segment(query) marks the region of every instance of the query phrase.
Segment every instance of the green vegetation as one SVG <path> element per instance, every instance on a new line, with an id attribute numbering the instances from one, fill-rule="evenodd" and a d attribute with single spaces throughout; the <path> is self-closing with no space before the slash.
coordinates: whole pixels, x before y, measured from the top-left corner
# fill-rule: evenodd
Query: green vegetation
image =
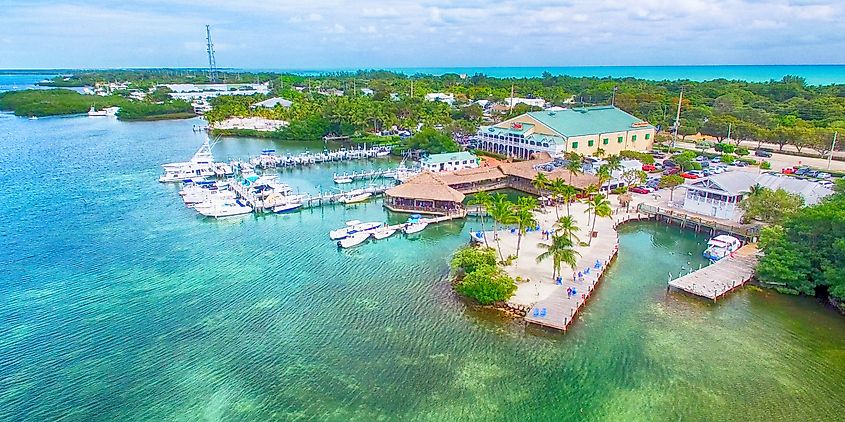
<path id="1" fill-rule="evenodd" d="M 670 189 L 670 201 L 673 201 L 674 190 L 679 186 L 684 184 L 686 180 L 682 177 L 677 175 L 668 175 L 661 177 L 658 186 L 662 189 L 666 188 Z"/>
<path id="2" fill-rule="evenodd" d="M 94 105 L 98 110 L 106 107 L 119 106 L 123 107 L 130 102 L 121 96 L 111 96 L 107 97 L 84 95 L 72 90 L 60 89 L 35 90 L 11 91 L 0 94 L 0 110 L 12 111 L 19 116 L 34 116 L 41 117 L 48 116 L 85 113 Z"/>
<path id="3" fill-rule="evenodd" d="M 573 269 L 577 264 L 577 258 L 580 254 L 574 249 L 573 241 L 565 235 L 552 235 L 551 244 L 539 243 L 537 246 L 546 251 L 537 256 L 536 261 L 538 264 L 547 259 L 552 257 L 553 271 L 553 278 L 561 274 L 561 267 L 563 263 Z"/>
<path id="4" fill-rule="evenodd" d="M 845 241 L 845 194 L 840 192 L 818 204 L 802 209 L 785 219 L 781 225 L 776 225 L 763 229 L 759 245 L 765 254 L 760 260 L 757 267 L 757 275 L 762 283 L 772 286 L 782 293 L 824 296 L 826 293 L 845 313 Z"/>
<path id="5" fill-rule="evenodd" d="M 128 102 L 121 107 L 116 116 L 121 120 L 133 121 L 190 118 L 196 116 L 190 103 L 180 100 L 171 100 L 161 103 L 154 103 L 146 101 L 134 101 Z"/>
<path id="6" fill-rule="evenodd" d="M 447 134 L 432 128 L 427 127 L 401 142 L 402 149 L 418 150 L 422 150 L 432 154 L 441 153 L 456 152 L 460 150 L 458 144 Z"/>
<path id="7" fill-rule="evenodd" d="M 774 224 L 782 223 L 785 219 L 797 213 L 804 204 L 803 198 L 799 195 L 790 193 L 782 189 L 772 190 L 758 185 L 753 186 L 749 195 L 739 203 L 740 208 L 744 210 L 743 218 L 743 222 L 749 222 L 752 220 L 756 220 L 767 223 Z"/>
<path id="8" fill-rule="evenodd" d="M 693 151 L 685 151 L 678 154 L 672 155 L 671 160 L 673 161 L 685 171 L 694 170 L 701 170 L 702 168 L 701 164 L 695 161 L 697 154 Z"/>
<path id="9" fill-rule="evenodd" d="M 11 91 L 0 94 L 0 110 L 11 111 L 20 116 L 37 116 L 37 117 L 86 113 L 93 106 L 99 110 L 103 108 L 115 106 L 120 107 L 117 117 L 122 120 L 154 120 L 180 118 L 189 118 L 195 116 L 191 105 L 186 102 L 178 100 L 171 100 L 161 103 L 155 103 L 147 101 L 133 101 L 117 95 L 103 96 L 84 95 L 72 90 L 60 89 L 41 89 L 37 90 Z"/>
<path id="10" fill-rule="evenodd" d="M 650 154 L 636 151 L 628 150 L 624 150 L 619 153 L 619 156 L 625 158 L 629 159 L 638 160 L 644 164 L 654 164 L 656 159 Z"/>
<path id="11" fill-rule="evenodd" d="M 506 300 L 511 297 L 516 290 L 516 285 L 513 279 L 496 266 L 496 252 L 491 248 L 480 248 L 469 246 L 457 251 L 452 260 L 452 267 L 458 276 L 454 285 L 457 292 L 466 297 L 474 300 L 483 305 L 488 305 Z"/>

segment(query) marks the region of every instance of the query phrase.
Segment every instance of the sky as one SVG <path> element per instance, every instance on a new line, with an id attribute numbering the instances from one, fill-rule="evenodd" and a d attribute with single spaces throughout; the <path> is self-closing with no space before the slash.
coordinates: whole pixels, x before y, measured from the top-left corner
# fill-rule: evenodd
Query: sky
<path id="1" fill-rule="evenodd" d="M 0 0 L 0 68 L 206 67 L 205 24 L 211 25 L 218 66 L 230 68 L 313 69 L 521 66 L 757 64 L 845 64 L 845 0 L 495 0 L 359 1 L 155 0 L 92 1 Z"/>

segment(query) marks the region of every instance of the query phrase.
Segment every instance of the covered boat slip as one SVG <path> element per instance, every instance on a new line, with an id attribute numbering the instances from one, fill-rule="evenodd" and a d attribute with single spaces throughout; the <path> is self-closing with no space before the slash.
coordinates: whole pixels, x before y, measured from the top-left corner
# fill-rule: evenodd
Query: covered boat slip
<path id="1" fill-rule="evenodd" d="M 670 281 L 667 289 L 674 288 L 684 291 L 688 293 L 716 301 L 720 297 L 743 285 L 753 277 L 756 264 L 758 260 L 758 251 L 756 245 L 749 244 L 740 248 L 731 256 L 726 257 L 710 265 Z"/>

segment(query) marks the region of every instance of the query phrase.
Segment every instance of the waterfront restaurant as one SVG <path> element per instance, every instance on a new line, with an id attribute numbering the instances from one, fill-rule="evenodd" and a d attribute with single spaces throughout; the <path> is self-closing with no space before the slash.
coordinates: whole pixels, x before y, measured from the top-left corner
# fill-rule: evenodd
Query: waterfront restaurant
<path id="1" fill-rule="evenodd" d="M 406 182 L 390 189 L 385 192 L 384 206 L 392 211 L 398 212 L 437 215 L 444 215 L 465 214 L 465 209 L 462 203 L 465 198 L 464 194 L 450 187 L 446 183 L 430 172 L 425 171 Z"/>
<path id="2" fill-rule="evenodd" d="M 573 108 L 556 111 L 543 111 L 531 112 L 512 118 L 491 126 L 481 126 L 477 132 L 480 149 L 518 159 L 528 159 L 534 154 L 544 152 L 548 153 L 553 157 L 559 157 L 568 152 L 575 152 L 582 155 L 597 155 L 599 148 L 607 155 L 617 154 L 624 150 L 648 151 L 652 148 L 656 129 L 648 123 L 612 106 L 593 107 Z"/>

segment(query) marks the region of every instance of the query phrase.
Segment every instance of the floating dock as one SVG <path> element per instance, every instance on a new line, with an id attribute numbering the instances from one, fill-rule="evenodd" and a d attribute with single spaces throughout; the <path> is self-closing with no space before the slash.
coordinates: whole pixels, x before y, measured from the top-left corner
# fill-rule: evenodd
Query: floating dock
<path id="1" fill-rule="evenodd" d="M 738 250 L 731 256 L 726 257 L 708 266 L 669 281 L 667 290 L 673 288 L 701 297 L 715 301 L 726 294 L 748 282 L 753 277 L 758 257 L 758 250 L 755 244 L 747 244 Z"/>

